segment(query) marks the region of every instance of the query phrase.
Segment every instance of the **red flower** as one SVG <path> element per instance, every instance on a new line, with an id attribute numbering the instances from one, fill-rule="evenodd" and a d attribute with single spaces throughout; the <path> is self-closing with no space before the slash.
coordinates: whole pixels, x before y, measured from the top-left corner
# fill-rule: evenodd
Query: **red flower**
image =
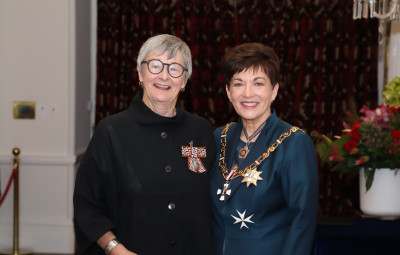
<path id="1" fill-rule="evenodd" d="M 400 130 L 394 130 L 390 132 L 391 136 L 395 138 L 397 140 L 399 140 L 400 138 Z"/>
<path id="2" fill-rule="evenodd" d="M 332 162 L 338 162 L 343 161 L 343 158 L 338 154 L 339 150 L 338 148 L 334 147 L 330 149 L 332 150 L 332 152 L 329 156 L 329 160 Z"/>
<path id="3" fill-rule="evenodd" d="M 336 154 L 332 154 L 329 156 L 329 160 L 332 162 L 339 162 L 343 161 L 343 159 L 340 155 Z"/>
<path id="4" fill-rule="evenodd" d="M 355 123 L 353 124 L 351 132 L 355 131 L 357 129 L 361 126 L 361 124 L 357 122 L 358 123 Z"/>
<path id="5" fill-rule="evenodd" d="M 391 106 L 390 105 L 389 110 L 395 113 L 400 113 L 400 108 L 397 108 L 393 106 Z"/>
<path id="6" fill-rule="evenodd" d="M 344 148 L 348 151 L 350 151 L 356 147 L 358 142 L 355 140 L 351 140 L 347 141 L 344 145 Z"/>
<path id="7" fill-rule="evenodd" d="M 361 140 L 361 136 L 360 132 L 356 131 L 351 131 L 349 134 L 352 140 L 358 141 L 357 142 Z"/>

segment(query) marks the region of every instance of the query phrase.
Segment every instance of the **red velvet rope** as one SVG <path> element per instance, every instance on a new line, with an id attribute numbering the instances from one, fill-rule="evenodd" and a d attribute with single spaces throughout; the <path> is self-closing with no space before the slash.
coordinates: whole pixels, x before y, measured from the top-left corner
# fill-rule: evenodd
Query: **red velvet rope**
<path id="1" fill-rule="evenodd" d="M 15 175 L 17 171 L 17 167 L 16 169 L 15 166 L 12 172 L 9 180 L 4 193 L 2 197 L 1 195 L 0 202 L 0 208 L 2 204 L 5 199 L 10 187 Z"/>

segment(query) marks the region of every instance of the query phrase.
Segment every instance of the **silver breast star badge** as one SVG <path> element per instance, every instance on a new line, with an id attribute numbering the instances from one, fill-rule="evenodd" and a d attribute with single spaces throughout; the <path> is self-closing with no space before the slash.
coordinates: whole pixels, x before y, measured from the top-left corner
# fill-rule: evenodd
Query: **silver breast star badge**
<path id="1" fill-rule="evenodd" d="M 254 223 L 254 222 L 250 220 L 251 218 L 254 214 L 251 215 L 245 218 L 246 210 L 242 213 L 241 213 L 237 210 L 236 210 L 239 216 L 240 217 L 238 217 L 231 215 L 236 221 L 232 224 L 236 224 L 240 222 L 241 222 L 240 230 L 243 227 L 245 227 L 249 229 L 249 228 L 246 224 L 245 222 L 250 223 Z"/>

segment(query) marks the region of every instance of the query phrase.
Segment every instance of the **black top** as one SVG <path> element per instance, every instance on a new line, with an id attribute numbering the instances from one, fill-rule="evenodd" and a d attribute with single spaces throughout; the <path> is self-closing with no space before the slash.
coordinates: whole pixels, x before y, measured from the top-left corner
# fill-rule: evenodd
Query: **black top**
<path id="1" fill-rule="evenodd" d="M 211 126 L 207 121 L 177 107 L 176 116 L 171 118 L 160 116 L 148 108 L 142 101 L 142 91 L 135 96 L 130 107 L 126 110 L 102 120 L 92 138 L 77 173 L 74 195 L 74 223 L 79 254 L 105 254 L 95 241 L 111 229 L 126 248 L 141 255 L 162 254 L 212 254 L 212 245 L 208 177 L 208 173 L 215 161 L 216 151 Z M 189 158 L 182 155 L 182 146 L 191 146 L 196 147 L 205 147 L 206 156 L 192 157 L 192 163 L 200 160 L 207 172 L 197 173 L 189 169 Z"/>

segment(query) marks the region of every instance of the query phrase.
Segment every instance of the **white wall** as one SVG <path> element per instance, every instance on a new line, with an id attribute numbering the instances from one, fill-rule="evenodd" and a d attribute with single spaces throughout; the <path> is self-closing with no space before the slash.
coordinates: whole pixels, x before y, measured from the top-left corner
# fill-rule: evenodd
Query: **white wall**
<path id="1" fill-rule="evenodd" d="M 70 25 L 71 7 L 68 1 L 39 0 L 39 1 L 8 0 L 0 2 L 0 103 L 1 107 L 0 118 L 2 122 L 0 134 L 0 155 L 10 155 L 10 149 L 14 146 L 20 147 L 24 155 L 68 155 L 70 143 L 68 137 L 70 126 L 68 122 L 70 89 L 73 84 L 71 80 L 71 70 L 73 66 L 69 55 L 71 46 L 70 35 Z M 55 106 L 57 111 L 51 117 L 49 112 L 46 117 L 38 117 L 33 120 L 13 119 L 12 110 L 12 104 L 13 100 L 22 101 L 35 101 L 38 105 Z"/>
<path id="2" fill-rule="evenodd" d="M 389 45 L 388 58 L 388 68 L 387 81 L 389 82 L 396 76 L 400 77 L 400 22 L 392 22 L 391 25 L 391 33 Z"/>
<path id="3" fill-rule="evenodd" d="M 21 249 L 28 249 L 37 253 L 74 253 L 74 237 L 72 219 L 72 198 L 75 172 L 79 157 L 84 151 L 90 138 L 90 113 L 87 106 L 90 100 L 91 74 L 91 10 L 94 0 L 37 0 L 33 1 L 19 0 L 0 0 L 0 164 L 1 190 L 4 190 L 12 169 L 12 148 L 17 147 L 21 148 L 20 163 L 20 228 L 19 243 Z M 0 208 L 0 251 L 12 248 L 13 242 L 13 188 Z M 13 119 L 12 101 L 36 101 L 36 119 Z M 38 111 L 40 106 L 45 111 Z"/>

